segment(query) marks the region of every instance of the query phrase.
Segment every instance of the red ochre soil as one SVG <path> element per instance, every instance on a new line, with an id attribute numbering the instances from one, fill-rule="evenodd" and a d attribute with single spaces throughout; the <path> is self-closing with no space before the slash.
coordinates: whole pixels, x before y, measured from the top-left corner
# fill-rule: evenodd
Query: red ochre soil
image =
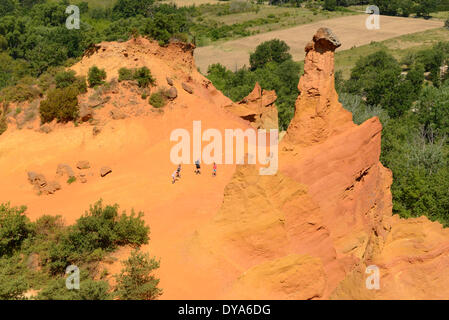
<path id="1" fill-rule="evenodd" d="M 164 293 L 160 299 L 417 299 L 446 299 L 449 295 L 449 277 L 445 274 L 449 261 L 449 231 L 423 217 L 405 220 L 392 215 L 391 183 L 393 174 L 379 162 L 382 127 L 378 119 L 373 118 L 358 126 L 352 122 L 352 115 L 341 106 L 334 88 L 334 51 L 339 45 L 338 39 L 327 29 L 320 29 L 306 49 L 305 72 L 299 83 L 300 95 L 297 100 L 295 116 L 279 146 L 279 169 L 276 175 L 262 176 L 254 165 L 218 165 L 218 177 L 211 177 L 212 165 L 202 165 L 202 175 L 194 175 L 194 165 L 183 165 L 182 177 L 176 184 L 171 184 L 171 176 L 177 165 L 170 162 L 170 150 L 176 143 L 169 140 L 173 129 L 183 128 L 192 133 L 192 121 L 201 120 L 203 132 L 206 128 L 227 129 L 261 127 L 239 117 L 255 108 L 242 101 L 236 113 L 231 102 L 197 71 L 193 58 L 193 46 L 177 43 L 164 47 L 143 38 L 126 42 L 100 43 L 94 51 L 71 68 L 83 76 L 94 65 L 106 70 L 109 81 L 118 77 L 118 68 L 147 66 L 158 82 L 150 91 L 170 87 L 165 78 L 171 79 L 179 94 L 162 109 L 152 108 L 133 84 L 120 82 L 107 92 L 97 93 L 95 99 L 104 99 L 101 107 L 94 108 L 94 121 L 79 124 L 50 124 L 51 133 L 38 131 L 38 121 L 20 130 L 12 123 L 0 139 L 0 201 L 27 206 L 29 218 L 35 219 L 44 214 L 61 214 L 69 225 L 101 197 L 106 204 L 119 203 L 122 210 L 144 211 L 144 220 L 151 227 L 150 244 L 142 248 L 162 260 L 158 273 Z M 78 175 L 75 164 L 81 160 L 90 161 L 91 168 L 85 170 L 87 181 L 68 184 L 55 173 L 58 163 L 68 163 Z M 29 171 L 35 171 L 60 182 L 62 188 L 51 195 L 38 195 L 26 178 Z M 380 269 L 380 290 L 367 290 L 365 268 L 374 264 Z M 88 103 L 95 92 L 91 89 L 80 98 L 80 103 Z M 113 171 L 103 178 L 98 174 L 102 166 L 109 166 Z M 126 248 L 114 254 L 119 259 L 125 259 L 130 251 Z M 110 266 L 111 274 L 120 271 L 120 263 Z M 111 111 L 121 114 L 118 120 L 111 119 Z M 262 118 L 264 104 L 254 112 Z M 183 83 L 188 84 L 194 93 L 183 90 Z M 93 126 L 102 130 L 94 136 Z M 273 119 L 271 101 L 268 110 Z"/>

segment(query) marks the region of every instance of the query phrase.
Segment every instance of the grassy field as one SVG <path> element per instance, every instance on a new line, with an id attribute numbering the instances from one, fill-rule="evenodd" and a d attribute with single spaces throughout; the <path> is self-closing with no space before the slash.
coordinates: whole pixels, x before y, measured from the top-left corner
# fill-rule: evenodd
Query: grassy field
<path id="1" fill-rule="evenodd" d="M 442 11 L 440 12 L 432 13 L 432 18 L 437 19 L 444 20 L 449 19 L 449 11 Z"/>
<path id="2" fill-rule="evenodd" d="M 266 18 L 272 16 L 277 16 L 283 19 L 282 21 L 273 25 L 265 26 L 265 29 L 270 28 L 272 30 L 287 26 L 291 26 L 309 23 L 316 21 L 349 15 L 357 13 L 350 11 L 334 11 L 334 12 L 319 10 L 321 11 L 314 11 L 305 8 L 283 7 L 264 5 L 257 5 L 255 10 L 250 10 L 246 12 L 238 12 L 221 16 L 216 14 L 220 11 L 215 10 L 207 12 L 205 9 L 202 19 L 213 19 L 226 25 L 230 25 L 260 18 Z M 232 7 L 232 1 L 231 3 L 222 5 Z M 221 6 L 208 6 L 218 8 Z"/>
<path id="3" fill-rule="evenodd" d="M 423 49 L 429 48 L 434 44 L 441 41 L 449 41 L 449 30 L 444 28 L 439 28 L 411 34 L 404 35 L 379 42 L 373 42 L 369 44 L 343 51 L 336 52 L 336 61 L 335 63 L 337 71 L 342 71 L 345 79 L 349 78 L 351 70 L 360 57 L 368 55 L 383 49 L 389 52 L 399 61 L 401 61 L 408 55 Z"/>
<path id="4" fill-rule="evenodd" d="M 213 44 L 217 44 L 236 39 L 278 30 L 287 29 L 295 26 L 302 25 L 319 21 L 356 14 L 354 11 L 347 10 L 331 12 L 322 10 L 313 10 L 304 8 L 284 7 L 272 6 L 264 4 L 256 4 L 244 1 L 237 0 L 213 5 L 208 4 L 199 6 L 198 9 L 200 15 L 194 19 L 196 24 L 195 29 L 198 35 L 196 44 L 201 47 Z M 222 34 L 218 38 L 214 38 L 206 34 L 213 29 Z M 230 31 L 224 31 L 226 28 Z"/>
<path id="5" fill-rule="evenodd" d="M 82 0 L 83 1 L 88 3 L 90 8 L 107 8 L 112 7 L 116 0 Z M 70 5 L 71 4 L 75 4 L 75 5 L 81 2 L 82 1 L 74 0 L 69 0 Z M 60 2 L 60 0 L 50 0 L 53 2 Z"/>
<path id="6" fill-rule="evenodd" d="M 175 3 L 178 7 L 195 5 L 198 6 L 204 4 L 217 4 L 221 2 L 217 0 L 165 0 L 160 2 L 165 3 Z"/>

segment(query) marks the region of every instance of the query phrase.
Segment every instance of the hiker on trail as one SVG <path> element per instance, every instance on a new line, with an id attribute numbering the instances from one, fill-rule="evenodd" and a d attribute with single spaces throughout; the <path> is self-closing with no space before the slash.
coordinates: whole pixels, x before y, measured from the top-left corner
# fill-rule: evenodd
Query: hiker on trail
<path id="1" fill-rule="evenodd" d="M 181 178 L 180 174 L 181 168 L 181 164 L 179 164 L 177 169 L 176 172 L 176 176 L 177 178 Z"/>
<path id="2" fill-rule="evenodd" d="M 177 171 L 174 171 L 172 175 L 172 183 L 173 185 L 176 181 L 176 177 Z"/>
<path id="3" fill-rule="evenodd" d="M 216 176 L 217 166 L 215 162 L 214 161 L 213 167 L 213 171 L 212 176 L 216 177 L 214 176 Z"/>
<path id="4" fill-rule="evenodd" d="M 196 168 L 195 173 L 197 174 L 201 174 L 200 168 L 200 164 L 199 160 L 196 160 L 195 163 Z"/>

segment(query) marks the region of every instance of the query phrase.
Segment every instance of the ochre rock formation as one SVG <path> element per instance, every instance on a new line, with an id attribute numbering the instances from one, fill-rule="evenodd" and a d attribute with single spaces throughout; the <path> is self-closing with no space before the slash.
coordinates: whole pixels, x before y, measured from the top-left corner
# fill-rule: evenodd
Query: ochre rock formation
<path id="1" fill-rule="evenodd" d="M 256 83 L 252 92 L 240 101 L 224 107 L 242 118 L 250 122 L 251 126 L 256 129 L 278 129 L 278 112 L 275 103 L 277 97 L 275 91 L 262 90 L 258 82 Z"/>
<path id="2" fill-rule="evenodd" d="M 297 146 L 306 146 L 322 142 L 329 137 L 342 132 L 354 126 L 351 113 L 345 110 L 339 102 L 334 83 L 334 52 L 341 44 L 333 33 L 328 28 L 320 28 L 311 41 L 306 47 L 306 53 L 304 69 L 304 74 L 300 79 L 298 87 L 300 94 L 296 102 L 295 113 L 294 117 L 290 124 L 285 141 Z"/>
<path id="3" fill-rule="evenodd" d="M 279 172 L 273 176 L 258 176 L 257 172 L 247 166 L 238 167 L 231 182 L 226 186 L 223 204 L 213 222 L 198 231 L 193 240 L 192 254 L 200 255 L 204 251 L 211 255 L 207 260 L 212 269 L 221 268 L 231 286 L 223 296 L 227 298 L 307 299 L 374 299 L 447 298 L 449 293 L 449 278 L 444 270 L 449 266 L 449 230 L 443 229 L 441 225 L 424 218 L 404 220 L 392 215 L 392 201 L 390 189 L 393 174 L 379 163 L 382 127 L 378 119 L 373 118 L 358 126 L 354 124 L 350 113 L 342 108 L 334 87 L 334 51 L 340 44 L 330 30 L 322 28 L 318 31 L 306 49 L 305 72 L 299 83 L 300 95 L 296 103 L 295 116 L 281 145 Z M 378 268 L 380 277 L 380 290 L 370 289 L 365 285 L 369 275 L 365 268 L 373 265 Z"/>
<path id="4" fill-rule="evenodd" d="M 169 140 L 172 131 L 181 128 L 193 135 L 192 122 L 201 120 L 202 130 L 213 128 L 223 133 L 225 129 L 277 128 L 274 102 L 276 93 L 262 91 L 258 85 L 248 97 L 235 105 L 197 71 L 193 59 L 193 46 L 177 43 L 162 47 L 155 42 L 140 38 L 124 42 L 99 43 L 71 69 L 84 76 L 93 65 L 106 69 L 111 88 L 104 92 L 91 89 L 79 98 L 81 103 L 95 102 L 93 119 L 79 124 L 52 124 L 46 134 L 35 130 L 18 130 L 11 125 L 0 137 L 0 167 L 8 170 L 0 170 L 0 201 L 29 206 L 27 214 L 34 220 L 44 214 L 62 214 L 67 223 L 72 223 L 100 197 L 108 204 L 118 203 L 125 210 L 143 211 L 145 223 L 151 227 L 151 241 L 141 249 L 161 259 L 161 265 L 157 272 L 164 293 L 161 299 L 216 299 L 221 298 L 254 299 L 378 299 L 449 298 L 449 230 L 426 218 L 404 219 L 392 215 L 391 172 L 379 163 L 382 127 L 378 119 L 373 118 L 360 125 L 353 124 L 350 113 L 340 105 L 334 86 L 334 52 L 340 43 L 329 29 L 320 29 L 306 49 L 305 72 L 299 83 L 300 95 L 297 100 L 294 119 L 279 147 L 279 170 L 275 175 L 261 176 L 254 165 L 218 165 L 217 177 L 211 177 L 212 165 L 202 164 L 202 175 L 194 175 L 193 163 L 183 164 L 182 179 L 172 185 L 170 175 L 176 168 L 169 158 L 174 142 Z M 133 83 L 113 83 L 121 67 L 134 68 L 147 66 L 156 80 L 150 91 L 175 87 L 178 96 L 161 109 L 152 108 Z M 33 185 L 45 186 L 60 162 L 74 164 L 81 159 L 89 159 L 92 175 L 77 171 L 88 183 L 66 183 L 67 177 L 58 177 L 64 186 L 53 194 L 38 196 Z M 366 288 L 367 266 L 377 266 L 380 276 L 379 291 Z M 103 178 L 99 173 L 105 164 L 114 171 Z M 117 252 L 118 261 L 126 259 L 126 250 Z M 114 273 L 121 269 L 118 262 L 107 269 Z M 183 83 L 187 84 L 191 93 L 183 89 Z"/>

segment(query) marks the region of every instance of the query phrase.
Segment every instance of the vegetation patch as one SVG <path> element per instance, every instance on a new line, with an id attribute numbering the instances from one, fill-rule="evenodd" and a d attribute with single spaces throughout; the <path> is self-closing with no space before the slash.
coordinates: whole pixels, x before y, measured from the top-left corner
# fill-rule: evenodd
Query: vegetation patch
<path id="1" fill-rule="evenodd" d="M 133 80 L 137 81 L 138 85 L 142 88 L 146 88 L 151 85 L 155 85 L 156 82 L 152 75 L 150 70 L 146 67 L 145 66 L 137 69 L 120 68 L 119 71 L 119 76 L 118 80 L 119 82 L 124 81 L 128 81 Z"/>
<path id="2" fill-rule="evenodd" d="M 50 122 L 55 119 L 59 122 L 64 122 L 73 121 L 77 119 L 79 114 L 78 103 L 78 99 L 77 97 L 79 93 L 78 89 L 73 87 L 66 87 L 68 88 L 59 89 L 57 88 L 50 91 L 49 92 L 45 100 L 41 101 L 39 110 L 41 118 L 41 122 L 44 123 Z"/>
<path id="3" fill-rule="evenodd" d="M 101 85 L 103 85 L 105 82 L 106 77 L 106 73 L 104 69 L 100 69 L 96 66 L 92 66 L 94 67 L 89 68 L 88 75 L 88 79 L 89 87 L 93 88 L 94 87 Z"/>
<path id="4" fill-rule="evenodd" d="M 165 106 L 166 102 L 166 97 L 165 97 L 163 92 L 162 91 L 158 91 L 158 92 L 153 93 L 150 95 L 149 102 L 153 107 L 157 108 L 161 108 Z"/>

